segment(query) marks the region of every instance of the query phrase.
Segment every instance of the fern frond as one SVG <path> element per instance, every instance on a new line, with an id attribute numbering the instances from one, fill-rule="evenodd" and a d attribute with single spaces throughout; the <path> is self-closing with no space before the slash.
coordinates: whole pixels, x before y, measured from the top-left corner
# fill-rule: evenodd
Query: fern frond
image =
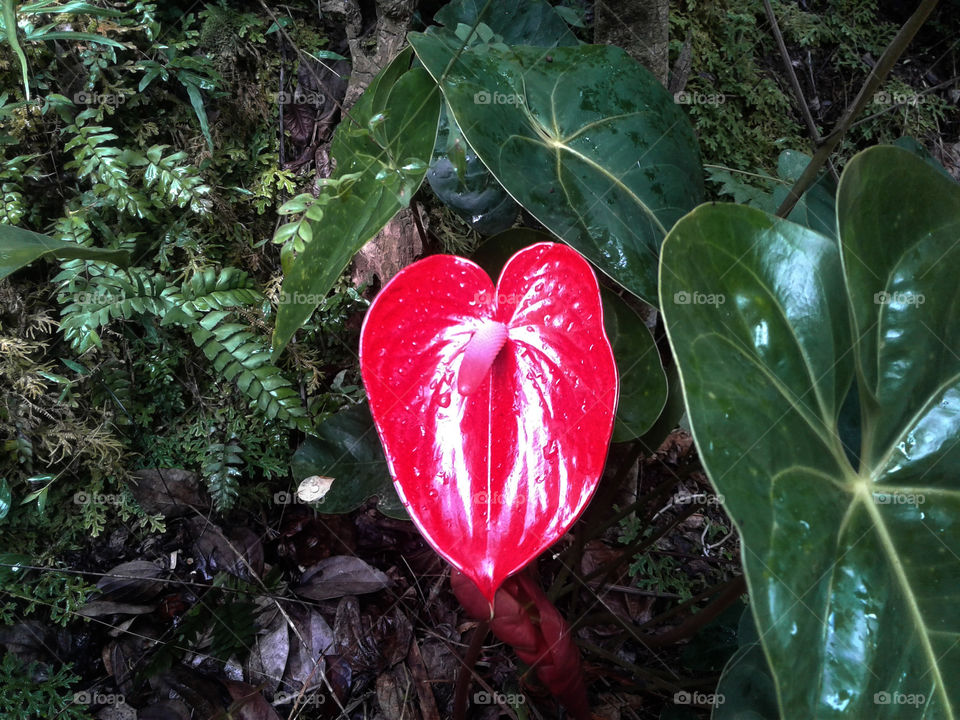
<path id="1" fill-rule="evenodd" d="M 213 443 L 207 446 L 202 472 L 212 498 L 217 508 L 221 512 L 228 510 L 232 507 L 238 495 L 239 480 L 241 476 L 242 454 L 243 450 L 237 443 L 236 435 L 231 435 L 227 443 Z"/>
<path id="2" fill-rule="evenodd" d="M 206 312 L 228 308 L 247 306 L 261 301 L 263 297 L 254 287 L 246 272 L 229 267 L 224 269 L 218 274 L 212 267 L 197 273 L 189 280 L 183 283 L 180 293 L 172 298 L 175 306 L 160 324 L 165 325 L 175 322 L 190 324 Z"/>
<path id="3" fill-rule="evenodd" d="M 290 426 L 306 431 L 310 425 L 298 394 L 292 385 L 270 361 L 271 351 L 267 343 L 243 324 L 223 322 L 231 313 L 221 310 L 208 312 L 191 331 L 192 339 L 212 363 L 214 370 L 227 380 L 235 382 L 238 388 L 252 399 L 261 413 L 269 419 L 278 419 Z"/>
<path id="4" fill-rule="evenodd" d="M 194 342 L 211 362 L 213 370 L 226 380 L 235 382 L 239 389 L 252 399 L 261 413 L 269 419 L 278 419 L 290 426 L 307 431 L 311 426 L 298 394 L 292 384 L 270 360 L 272 351 L 266 341 L 251 331 L 249 325 L 227 321 L 233 317 L 232 309 L 251 305 L 263 299 L 246 273 L 235 268 L 225 268 L 219 274 L 211 267 L 185 281 L 180 292 L 168 297 L 172 305 L 160 325 L 178 323 L 187 326 Z"/>
<path id="5" fill-rule="evenodd" d="M 129 268 L 129 278 L 119 274 L 92 278 L 84 290 L 63 295 L 71 300 L 61 310 L 61 331 L 66 339 L 79 354 L 91 348 L 102 346 L 98 330 L 114 320 L 130 320 L 143 315 L 151 315 L 162 318 L 173 305 L 174 289 L 167 286 L 165 279 L 159 275 L 150 276 L 142 268 Z"/>
<path id="6" fill-rule="evenodd" d="M 92 108 L 78 114 L 75 123 L 65 128 L 63 132 L 74 135 L 64 146 L 65 152 L 72 152 L 74 158 L 64 166 L 69 170 L 75 170 L 79 179 L 91 179 L 93 194 L 108 200 L 120 210 L 140 218 L 154 219 L 147 198 L 129 184 L 128 161 L 138 159 L 138 155 L 106 144 L 119 138 L 107 127 L 84 124 L 97 114 Z"/>
<path id="7" fill-rule="evenodd" d="M 28 211 L 24 203 L 22 179 L 28 172 L 28 165 L 33 160 L 32 156 L 21 155 L 4 161 L 0 165 L 0 223 L 15 225 L 19 224 Z"/>
<path id="8" fill-rule="evenodd" d="M 189 206 L 194 213 L 203 214 L 210 210 L 210 200 L 204 196 L 209 193 L 210 187 L 204 183 L 194 167 L 187 165 L 179 165 L 188 155 L 184 152 L 177 152 L 163 157 L 163 151 L 170 146 L 164 145 L 155 145 L 148 150 L 143 162 L 146 166 L 144 173 L 144 183 L 147 189 L 151 189 L 155 184 L 171 204 L 181 208 Z"/>

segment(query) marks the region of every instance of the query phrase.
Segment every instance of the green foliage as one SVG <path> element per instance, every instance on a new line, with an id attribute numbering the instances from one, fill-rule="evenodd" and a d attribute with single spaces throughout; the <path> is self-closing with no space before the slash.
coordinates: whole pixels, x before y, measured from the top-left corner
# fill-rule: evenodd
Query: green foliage
<path id="1" fill-rule="evenodd" d="M 714 166 L 706 168 L 709 178 L 720 186 L 717 194 L 729 196 L 736 202 L 760 209 L 772 214 L 777 210 L 811 160 L 810 156 L 791 150 L 785 150 L 780 155 L 777 165 L 777 178 L 756 173 L 744 173 Z M 827 236 L 835 236 L 836 228 L 835 199 L 836 185 L 828 173 L 822 173 L 816 183 L 805 193 L 788 216 L 789 220 L 796 222 Z"/>
<path id="2" fill-rule="evenodd" d="M 806 142 L 789 96 L 778 84 L 765 62 L 767 57 L 775 57 L 776 49 L 763 15 L 763 5 L 747 0 L 686 0 L 670 11 L 671 58 L 679 57 L 684 42 L 689 38 L 692 58 L 692 68 L 681 101 L 690 100 L 687 108 L 698 135 L 705 162 L 725 165 L 737 169 L 772 168 L 774 160 L 782 149 L 804 147 Z M 774 9 L 780 8 L 780 2 L 774 2 Z"/>
<path id="3" fill-rule="evenodd" d="M 430 154 L 435 142 L 440 109 L 439 91 L 422 68 L 409 68 L 412 53 L 407 50 L 395 57 L 374 79 L 351 111 L 351 119 L 339 125 L 331 143 L 331 153 L 337 164 L 335 178 L 341 181 L 352 175 L 358 176 L 349 192 L 331 199 L 324 210 L 325 223 L 315 233 L 312 229 L 304 251 L 284 274 L 283 292 L 287 300 L 280 305 L 272 344 L 275 352 L 281 351 L 329 292 L 355 253 L 409 202 L 423 180 Z"/>
<path id="4" fill-rule="evenodd" d="M 543 50 L 529 47 L 478 46 L 459 52 L 460 40 L 452 41 L 446 32 L 411 33 L 410 39 L 419 58 L 443 90 L 445 99 L 472 149 L 509 193 L 556 236 L 569 243 L 630 292 L 654 305 L 656 301 L 656 254 L 667 228 L 702 199 L 702 173 L 696 139 L 686 118 L 656 79 L 623 51 L 609 46 L 554 47 L 549 64 L 543 61 Z M 591 93 L 581 93 L 581 87 L 592 87 Z"/>
<path id="5" fill-rule="evenodd" d="M 32 157 L 21 155 L 3 161 L 0 165 L 0 224 L 17 225 L 27 215 L 29 211 L 24 202 L 23 191 L 23 181 L 27 175 L 31 173 Z"/>
<path id="6" fill-rule="evenodd" d="M 270 348 L 243 323 L 228 322 L 232 317 L 231 308 L 250 303 L 260 297 L 249 286 L 246 274 L 229 268 L 217 276 L 211 272 L 196 275 L 190 282 L 184 284 L 180 295 L 172 298 L 175 310 L 165 318 L 161 324 L 176 322 L 187 325 L 194 342 L 211 362 L 211 368 L 226 380 L 235 382 L 240 389 L 251 397 L 260 413 L 269 420 L 277 419 L 304 430 L 310 427 L 307 415 L 293 386 L 270 361 Z"/>
<path id="7" fill-rule="evenodd" d="M 212 498 L 219 509 L 229 509 L 234 503 L 238 494 L 238 486 L 241 475 L 242 457 L 243 449 L 235 443 L 237 437 L 231 436 L 226 443 L 218 442 L 207 445 L 205 455 L 205 460 L 202 471 Z"/>
<path id="8" fill-rule="evenodd" d="M 20 571 L 25 576 L 14 581 L 6 572 L 0 573 L 3 577 L 2 584 L 6 597 L 0 607 L 0 614 L 5 624 L 10 625 L 24 617 L 42 611 L 49 613 L 50 621 L 63 626 L 75 619 L 76 611 L 84 605 L 91 594 L 96 588 L 77 574 L 59 572 L 54 568 L 46 568 L 42 570 Z"/>
<path id="9" fill-rule="evenodd" d="M 666 328 L 682 379 L 691 428 L 704 464 L 742 538 L 744 566 L 762 644 L 771 665 L 782 715 L 836 716 L 836 687 L 823 679 L 843 675 L 848 717 L 902 718 L 901 702 L 876 702 L 877 693 L 919 700 L 924 717 L 953 718 L 960 703 L 954 649 L 960 630 L 949 599 L 960 578 L 957 467 L 958 356 L 951 350 L 960 336 L 956 313 L 960 186 L 905 149 L 881 146 L 863 151 L 846 166 L 837 193 L 838 242 L 755 209 L 732 205 L 703 206 L 680 222 L 664 243 L 662 296 Z M 680 292 L 698 292 L 723 302 L 668 303 Z"/>
<path id="10" fill-rule="evenodd" d="M 689 38 L 692 66 L 681 102 L 685 103 L 698 135 L 706 163 L 768 176 L 775 171 L 780 151 L 791 148 L 807 150 L 812 146 L 789 85 L 782 78 L 781 60 L 762 5 L 748 0 L 686 0 L 670 11 L 671 59 L 679 58 Z M 819 0 L 801 5 L 780 0 L 770 2 L 793 59 L 800 63 L 796 70 L 821 134 L 826 134 L 839 118 L 846 104 L 856 95 L 870 68 L 864 58 L 879 59 L 898 27 L 887 19 L 877 0 Z M 949 102 L 895 76 L 889 78 L 867 110 L 867 116 L 855 123 L 838 148 L 835 164 L 840 169 L 856 151 L 874 143 L 889 143 L 903 135 L 925 138 L 938 135 L 949 115 Z M 819 79 L 812 87 L 808 76 L 814 70 Z M 953 41 L 950 28 L 944 38 Z"/>
<path id="11" fill-rule="evenodd" d="M 210 210 L 210 202 L 204 197 L 210 190 L 196 170 L 188 165 L 178 165 L 188 157 L 185 152 L 178 152 L 163 156 L 163 152 L 168 146 L 161 145 L 151 147 L 146 153 L 146 157 L 136 159 L 135 164 L 145 164 L 144 175 L 144 184 L 149 191 L 156 183 L 158 191 L 165 195 L 169 204 L 182 208 L 188 206 L 195 213 L 202 214 Z"/>
<path id="12" fill-rule="evenodd" d="M 73 674 L 71 666 L 62 666 L 51 672 L 41 667 L 38 662 L 24 663 L 11 653 L 6 653 L 0 661 L 0 715 L 11 718 L 15 717 L 27 720 L 38 720 L 42 718 L 60 718 L 64 720 L 80 720 L 89 717 L 84 706 L 74 703 L 72 687 L 79 681 L 79 677 Z"/>
<path id="13" fill-rule="evenodd" d="M 161 317 L 173 306 L 172 289 L 167 287 L 165 279 L 159 275 L 149 276 L 143 268 L 131 268 L 126 276 L 112 272 L 96 277 L 94 281 L 87 283 L 84 290 L 65 295 L 72 300 L 61 309 L 61 332 L 80 355 L 93 347 L 102 347 L 99 330 L 115 320 L 130 320 L 145 315 Z"/>
<path id="14" fill-rule="evenodd" d="M 89 179 L 92 184 L 92 191 L 103 203 L 139 218 L 155 219 L 144 194 L 131 186 L 129 178 L 129 160 L 120 149 L 107 143 L 119 138 L 108 126 L 87 125 L 86 121 L 97 116 L 97 111 L 91 108 L 76 115 L 75 123 L 66 127 L 63 132 L 71 137 L 64 146 L 64 150 L 73 153 L 74 159 L 64 165 L 67 170 L 76 170 L 78 179 Z"/>

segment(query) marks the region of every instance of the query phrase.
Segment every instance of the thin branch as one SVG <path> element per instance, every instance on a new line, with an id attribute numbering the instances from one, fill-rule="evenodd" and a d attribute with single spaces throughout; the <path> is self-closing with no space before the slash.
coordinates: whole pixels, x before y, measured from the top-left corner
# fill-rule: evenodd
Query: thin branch
<path id="1" fill-rule="evenodd" d="M 861 112 L 893 67 L 936 6 L 938 0 L 922 0 L 920 5 L 903 26 L 884 52 L 874 68 L 872 68 L 858 94 L 834 129 L 823 141 L 811 161 L 776 212 L 779 217 L 787 217 L 805 191 L 813 185 L 819 172 L 854 120 Z"/>
<path id="2" fill-rule="evenodd" d="M 459 671 L 456 684 L 453 711 L 452 717 L 456 720 L 465 720 L 470 682 L 476 664 L 481 652 L 483 643 L 489 631 L 490 623 L 485 620 L 479 622 L 475 630 L 465 656 L 461 661 L 462 665 Z"/>
<path id="3" fill-rule="evenodd" d="M 774 12 L 769 0 L 763 0 L 765 10 L 781 55 L 787 75 L 809 133 L 814 142 L 814 148 L 820 145 L 822 139 L 793 68 L 793 64 L 780 29 Z M 836 181 L 840 179 L 831 162 L 829 168 Z"/>

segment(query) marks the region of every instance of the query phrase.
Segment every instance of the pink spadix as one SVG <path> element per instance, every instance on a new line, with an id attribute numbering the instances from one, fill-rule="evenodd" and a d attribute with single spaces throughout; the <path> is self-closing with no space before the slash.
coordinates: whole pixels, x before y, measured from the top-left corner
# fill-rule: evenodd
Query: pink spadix
<path id="1" fill-rule="evenodd" d="M 506 324 L 485 317 L 482 323 L 464 349 L 463 358 L 459 373 L 458 386 L 459 391 L 465 395 L 472 393 L 481 383 L 487 375 L 494 360 L 506 341 L 508 334 Z"/>

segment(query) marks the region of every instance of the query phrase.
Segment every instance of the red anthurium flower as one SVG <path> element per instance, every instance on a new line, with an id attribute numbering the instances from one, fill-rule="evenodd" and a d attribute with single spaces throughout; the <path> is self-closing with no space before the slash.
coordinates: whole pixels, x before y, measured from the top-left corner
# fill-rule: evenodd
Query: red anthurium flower
<path id="1" fill-rule="evenodd" d="M 428 257 L 405 268 L 382 289 L 367 313 L 360 340 L 361 369 L 372 413 L 398 493 L 424 537 L 449 562 L 473 580 L 492 606 L 496 588 L 564 534 L 586 507 L 599 481 L 612 432 L 619 382 L 610 344 L 605 334 L 598 285 L 590 266 L 577 252 L 561 244 L 540 243 L 520 251 L 506 263 L 496 288 L 481 267 L 463 258 L 441 255 Z"/>

